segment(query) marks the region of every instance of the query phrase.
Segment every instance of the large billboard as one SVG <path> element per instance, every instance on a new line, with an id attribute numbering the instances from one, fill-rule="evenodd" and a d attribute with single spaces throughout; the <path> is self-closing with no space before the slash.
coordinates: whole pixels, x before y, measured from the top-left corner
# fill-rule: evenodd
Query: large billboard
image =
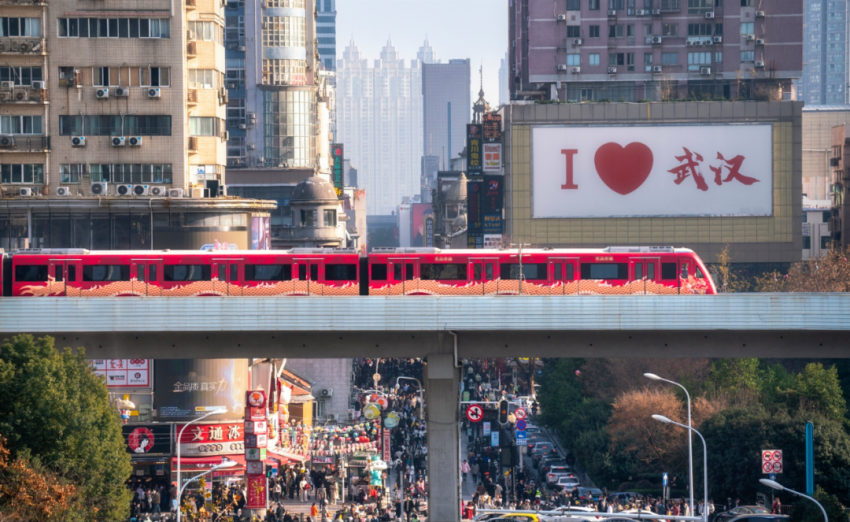
<path id="1" fill-rule="evenodd" d="M 434 213 L 431 204 L 427 203 L 415 203 L 411 205 L 411 224 L 412 228 L 411 237 L 411 242 L 410 246 L 415 247 L 429 247 L 433 246 L 433 227 L 429 233 L 427 221 L 429 217 L 432 219 L 432 227 Z"/>
<path id="2" fill-rule="evenodd" d="M 773 212 L 773 134 L 771 124 L 719 124 L 712 125 L 550 126 L 537 126 L 532 129 L 532 218 L 544 218 L 757 216 L 771 216 Z"/>
<path id="3" fill-rule="evenodd" d="M 150 388 L 151 359 L 97 359 L 92 362 L 95 374 L 102 376 L 106 382 L 107 388 L 112 389 Z"/>
<path id="4" fill-rule="evenodd" d="M 227 413 L 213 416 L 210 420 L 241 419 L 244 413 L 244 399 L 249 380 L 248 359 L 204 359 L 192 360 L 176 359 L 170 360 L 158 359 L 154 362 L 155 370 L 154 375 L 155 389 L 156 421 L 185 421 L 194 419 L 207 413 L 198 407 L 227 406 Z"/>

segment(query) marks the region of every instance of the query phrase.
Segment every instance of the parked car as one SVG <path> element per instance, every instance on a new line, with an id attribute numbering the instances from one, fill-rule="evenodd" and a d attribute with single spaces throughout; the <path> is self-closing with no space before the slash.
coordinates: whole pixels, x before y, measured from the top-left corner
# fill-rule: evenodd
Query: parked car
<path id="1" fill-rule="evenodd" d="M 596 488 L 591 488 L 579 487 L 578 490 L 579 499 L 583 501 L 589 499 L 595 502 L 599 501 L 604 495 L 603 490 Z"/>
<path id="2" fill-rule="evenodd" d="M 763 506 L 755 505 L 749 505 L 745 506 L 739 506 L 727 511 L 716 513 L 713 519 L 716 522 L 726 522 L 743 515 L 764 514 L 770 514 L 771 512 L 769 509 Z"/>
<path id="3" fill-rule="evenodd" d="M 571 469 L 566 463 L 565 461 L 559 458 L 551 459 L 545 458 L 540 461 L 539 467 L 541 475 L 551 472 L 549 471 L 554 467 L 563 467 L 569 470 Z"/>
<path id="4" fill-rule="evenodd" d="M 527 447 L 527 453 L 530 457 L 538 445 L 545 445 L 549 447 L 553 447 L 554 446 L 552 442 L 548 440 L 539 440 L 533 442 L 529 440 Z"/>
<path id="5" fill-rule="evenodd" d="M 746 514 L 730 519 L 729 522 L 786 522 L 790 517 L 786 515 L 766 514 L 756 513 L 754 514 Z"/>
<path id="6" fill-rule="evenodd" d="M 531 456 L 534 462 L 535 466 L 537 466 L 541 458 L 548 455 L 557 455 L 557 449 L 552 445 L 538 444 L 533 451 Z"/>
<path id="7" fill-rule="evenodd" d="M 556 482 L 561 477 L 570 477 L 577 478 L 576 474 L 572 472 L 566 467 L 555 467 L 543 475 L 547 484 L 552 484 Z"/>
<path id="8" fill-rule="evenodd" d="M 580 486 L 580 481 L 575 477 L 561 476 L 563 477 L 559 477 L 558 481 L 552 484 L 552 488 L 557 491 L 565 490 L 570 492 L 576 488 Z"/>

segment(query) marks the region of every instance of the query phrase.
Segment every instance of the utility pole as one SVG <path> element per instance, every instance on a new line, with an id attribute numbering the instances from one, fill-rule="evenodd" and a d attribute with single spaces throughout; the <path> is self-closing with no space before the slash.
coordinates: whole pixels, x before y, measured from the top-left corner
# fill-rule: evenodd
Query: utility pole
<path id="1" fill-rule="evenodd" d="M 523 246 L 532 246 L 529 244 L 522 243 L 514 244 L 513 243 L 509 246 L 514 247 L 518 247 L 519 267 L 519 295 L 522 295 L 522 283 L 524 279 L 523 267 L 522 254 L 522 250 Z"/>

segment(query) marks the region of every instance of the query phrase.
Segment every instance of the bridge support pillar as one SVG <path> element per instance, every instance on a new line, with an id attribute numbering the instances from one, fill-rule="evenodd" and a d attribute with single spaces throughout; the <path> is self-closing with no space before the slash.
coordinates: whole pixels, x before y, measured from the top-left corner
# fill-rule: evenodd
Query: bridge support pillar
<path id="1" fill-rule="evenodd" d="M 460 369 L 455 368 L 453 353 L 428 354 L 425 379 L 426 399 L 428 418 L 428 456 L 429 491 L 428 522 L 456 522 L 460 520 L 459 455 L 458 399 L 460 378 Z"/>

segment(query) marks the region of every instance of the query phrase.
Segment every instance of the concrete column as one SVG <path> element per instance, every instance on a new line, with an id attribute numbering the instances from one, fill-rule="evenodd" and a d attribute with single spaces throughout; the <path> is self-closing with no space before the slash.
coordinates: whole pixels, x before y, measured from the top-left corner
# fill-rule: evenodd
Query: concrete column
<path id="1" fill-rule="evenodd" d="M 426 399 L 428 418 L 428 467 L 430 492 L 429 497 L 429 522 L 456 522 L 460 520 L 459 476 L 458 401 L 458 394 L 460 379 L 460 369 L 454 367 L 454 353 L 436 353 L 427 355 L 427 364 L 425 377 Z M 448 344 L 444 339 L 444 346 Z"/>

